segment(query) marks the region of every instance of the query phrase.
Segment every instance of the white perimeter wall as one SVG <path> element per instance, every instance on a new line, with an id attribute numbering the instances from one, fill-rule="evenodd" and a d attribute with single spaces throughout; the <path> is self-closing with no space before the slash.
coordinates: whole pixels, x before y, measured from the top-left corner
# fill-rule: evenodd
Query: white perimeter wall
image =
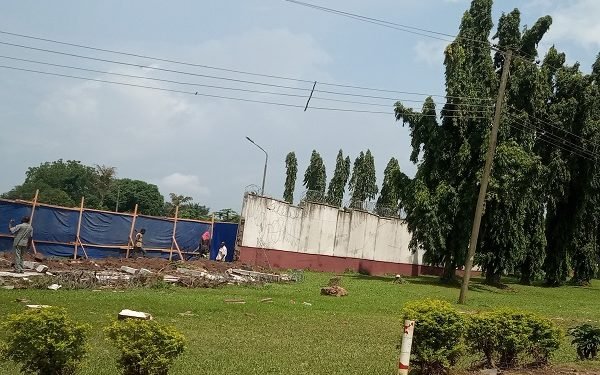
<path id="1" fill-rule="evenodd" d="M 408 247 L 411 236 L 404 221 L 399 219 L 382 218 L 370 213 L 352 210 L 346 211 L 330 206 L 315 204 L 307 204 L 302 208 L 274 199 L 252 195 L 247 195 L 244 201 L 242 215 L 245 220 L 242 237 L 242 246 L 312 254 L 345 257 L 406 264 L 422 264 L 422 254 L 412 254 Z"/>

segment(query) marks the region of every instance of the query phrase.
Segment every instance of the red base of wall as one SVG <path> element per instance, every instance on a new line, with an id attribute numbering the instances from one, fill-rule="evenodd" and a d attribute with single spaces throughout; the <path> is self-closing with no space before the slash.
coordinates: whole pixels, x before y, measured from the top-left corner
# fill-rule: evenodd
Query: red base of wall
<path id="1" fill-rule="evenodd" d="M 331 256 L 300 253 L 277 250 L 252 248 L 253 247 L 240 247 L 240 261 L 247 264 L 278 269 L 306 269 L 316 271 L 340 273 L 350 270 L 356 272 L 363 272 L 372 275 L 397 274 L 408 276 L 429 275 L 441 275 L 442 268 L 402 263 L 397 263 Z"/>

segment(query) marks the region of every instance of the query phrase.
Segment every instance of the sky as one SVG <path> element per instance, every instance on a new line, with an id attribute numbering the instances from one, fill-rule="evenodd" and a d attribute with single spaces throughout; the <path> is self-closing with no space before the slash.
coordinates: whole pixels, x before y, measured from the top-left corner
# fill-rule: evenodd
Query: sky
<path id="1" fill-rule="evenodd" d="M 393 118 L 393 104 L 396 98 L 419 109 L 424 96 L 359 90 L 322 85 L 318 82 L 342 84 L 436 95 L 444 94 L 443 52 L 446 42 L 317 11 L 281 0 L 160 1 L 148 0 L 86 2 L 76 1 L 4 1 L 0 15 L 0 31 L 15 33 L 199 65 L 300 79 L 306 82 L 261 77 L 78 48 L 4 34 L 0 34 L 0 42 L 15 44 L 107 60 L 99 61 L 0 44 L 0 65 L 185 92 L 175 92 L 48 75 L 0 68 L 0 193 L 22 183 L 28 167 L 59 158 L 116 167 L 118 177 L 144 180 L 158 185 L 165 198 L 172 192 L 190 196 L 214 210 L 226 208 L 240 209 L 244 191 L 261 184 L 265 155 L 245 138 L 250 137 L 268 152 L 269 161 L 264 194 L 280 198 L 283 192 L 286 153 L 295 150 L 299 164 L 295 199 L 303 195 L 302 179 L 313 149 L 319 151 L 326 163 L 328 180 L 333 174 L 336 154 L 340 148 L 354 160 L 361 150 L 370 149 L 374 155 L 380 186 L 385 165 L 392 156 L 398 159 L 402 170 L 412 176 L 416 168 L 410 161 L 410 132 Z M 553 44 L 566 53 L 569 63 L 580 62 L 583 70 L 588 72 L 600 48 L 600 0 L 495 0 L 494 19 L 518 6 L 521 11 L 523 24 L 532 25 L 537 18 L 549 14 L 555 21 L 541 45 L 542 52 Z M 305 0 L 313 4 L 454 35 L 469 1 L 463 0 Z M 92 72 L 8 59 L 8 57 L 96 70 Z M 383 113 L 363 113 L 313 109 L 317 107 L 374 111 Z M 303 109 L 315 80 L 317 89 L 307 111 Z M 285 106 L 217 98 L 221 96 L 289 105 Z M 281 95 L 229 90 L 207 86 L 275 92 Z M 328 101 L 322 98 L 373 103 L 378 106 Z M 352 95 L 382 96 L 390 99 L 363 98 Z"/>

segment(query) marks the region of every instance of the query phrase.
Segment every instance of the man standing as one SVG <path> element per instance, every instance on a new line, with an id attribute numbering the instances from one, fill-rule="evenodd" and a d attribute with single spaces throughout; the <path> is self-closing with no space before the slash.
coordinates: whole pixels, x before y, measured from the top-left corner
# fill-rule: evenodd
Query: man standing
<path id="1" fill-rule="evenodd" d="M 216 259 L 218 261 L 226 261 L 227 252 L 227 248 L 224 241 L 223 243 L 222 241 L 221 246 L 218 251 L 218 253 Z"/>
<path id="2" fill-rule="evenodd" d="M 15 255 L 15 273 L 23 273 L 23 260 L 26 250 L 30 247 L 32 239 L 33 231 L 33 227 L 29 224 L 30 218 L 26 216 L 21 219 L 21 224 L 14 226 L 14 220 L 11 219 L 9 223 L 9 231 L 14 235 L 13 248 Z"/>
<path id="3" fill-rule="evenodd" d="M 210 233 L 207 229 L 203 234 L 201 238 L 201 243 L 200 250 L 201 256 L 207 258 L 210 254 Z"/>
<path id="4" fill-rule="evenodd" d="M 134 244 L 133 252 L 134 254 L 138 252 L 138 251 L 142 252 L 144 258 L 146 256 L 146 252 L 143 248 L 143 237 L 145 233 L 146 232 L 144 228 L 142 228 L 139 233 L 137 233 L 135 237 Z"/>

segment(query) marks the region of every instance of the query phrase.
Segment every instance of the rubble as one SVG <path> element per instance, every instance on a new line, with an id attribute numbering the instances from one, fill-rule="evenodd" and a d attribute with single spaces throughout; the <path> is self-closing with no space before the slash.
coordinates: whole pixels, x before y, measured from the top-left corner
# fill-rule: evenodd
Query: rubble
<path id="1" fill-rule="evenodd" d="M 10 270 L 12 254 L 0 254 L 0 286 L 4 276 L 4 284 L 11 288 L 19 288 L 54 289 L 53 284 L 59 285 L 64 289 L 82 289 L 99 290 L 107 288 L 119 288 L 153 286 L 159 283 L 167 283 L 189 288 L 212 288 L 230 284 L 237 285 L 255 285 L 267 282 L 290 282 L 302 280 L 303 276 L 301 272 L 294 271 L 286 274 L 280 274 L 273 272 L 262 272 L 261 268 L 254 269 L 243 264 L 216 262 L 203 259 L 183 262 L 179 261 L 172 262 L 159 258 L 129 258 L 79 259 L 47 258 L 43 264 L 36 261 L 26 260 L 27 271 L 21 275 Z"/>
<path id="2" fill-rule="evenodd" d="M 246 302 L 244 300 L 240 299 L 225 299 L 224 302 L 226 303 L 241 304 L 245 304 Z"/>
<path id="3" fill-rule="evenodd" d="M 58 284 L 51 284 L 49 287 L 48 285 L 48 289 L 53 290 L 57 290 L 61 288 L 62 286 Z"/>
<path id="4" fill-rule="evenodd" d="M 346 296 L 348 295 L 347 290 L 340 286 L 327 286 L 329 287 L 325 287 L 321 288 L 321 295 L 325 295 L 332 296 L 341 297 Z"/>
<path id="5" fill-rule="evenodd" d="M 153 319 L 152 315 L 147 313 L 135 311 L 127 309 L 123 309 L 118 315 L 118 319 L 120 320 L 129 319 L 152 320 L 154 320 Z"/>
<path id="6" fill-rule="evenodd" d="M 133 275 L 137 274 L 138 271 L 139 270 L 132 267 L 124 266 L 123 266 L 119 269 L 123 272 L 125 272 Z"/>
<path id="7" fill-rule="evenodd" d="M 52 306 L 46 305 L 27 305 L 25 306 L 29 308 L 36 309 L 49 308 Z"/>

